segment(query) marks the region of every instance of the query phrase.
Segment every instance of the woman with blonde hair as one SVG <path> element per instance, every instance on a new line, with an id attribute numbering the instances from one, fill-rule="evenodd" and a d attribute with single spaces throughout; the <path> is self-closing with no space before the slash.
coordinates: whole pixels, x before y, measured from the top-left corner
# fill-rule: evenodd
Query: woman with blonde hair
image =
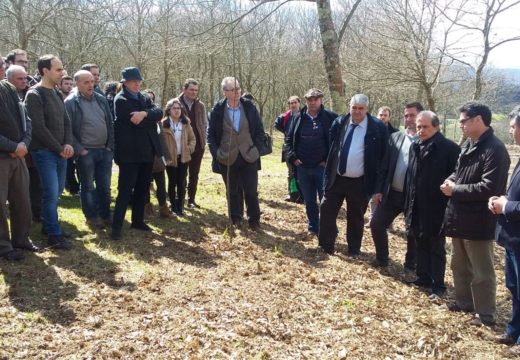
<path id="1" fill-rule="evenodd" d="M 190 119 L 186 115 L 186 111 L 181 102 L 177 99 L 172 99 L 167 102 L 164 110 L 165 116 L 162 121 L 162 139 L 165 145 L 169 160 L 167 161 L 166 172 L 169 180 L 168 189 L 168 194 L 173 212 L 179 216 L 183 216 L 184 212 L 184 202 L 188 164 L 195 149 L 196 143 L 196 138 L 190 123 Z"/>

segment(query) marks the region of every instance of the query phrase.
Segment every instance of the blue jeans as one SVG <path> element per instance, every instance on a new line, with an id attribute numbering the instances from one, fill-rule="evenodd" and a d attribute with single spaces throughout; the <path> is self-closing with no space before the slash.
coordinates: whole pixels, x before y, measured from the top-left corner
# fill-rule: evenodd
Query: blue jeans
<path id="1" fill-rule="evenodd" d="M 507 326 L 506 331 L 507 334 L 516 339 L 516 343 L 520 345 L 520 253 L 514 250 L 506 249 L 505 254 L 505 272 L 506 286 L 512 294 L 512 314 L 511 319 Z"/>
<path id="2" fill-rule="evenodd" d="M 105 219 L 110 219 L 110 202 L 111 198 L 110 191 L 112 167 L 113 152 L 103 148 L 88 148 L 88 154 L 84 156 L 79 156 L 76 162 L 80 177 L 80 195 L 82 210 L 87 219 L 94 219 L 98 217 Z"/>
<path id="3" fill-rule="evenodd" d="M 297 179 L 303 194 L 308 220 L 308 230 L 317 233 L 319 232 L 319 210 L 318 201 L 321 202 L 323 195 L 323 187 L 324 167 L 320 166 L 312 167 L 304 167 L 303 165 L 299 165 L 296 169 Z M 319 197 L 317 202 L 317 195 Z"/>
<path id="4" fill-rule="evenodd" d="M 66 175 L 67 160 L 62 158 L 59 154 L 46 150 L 36 150 L 30 153 L 40 176 L 42 192 L 42 219 L 43 227 L 47 234 L 57 236 L 63 234 L 58 221 L 58 200 L 64 188 Z"/>

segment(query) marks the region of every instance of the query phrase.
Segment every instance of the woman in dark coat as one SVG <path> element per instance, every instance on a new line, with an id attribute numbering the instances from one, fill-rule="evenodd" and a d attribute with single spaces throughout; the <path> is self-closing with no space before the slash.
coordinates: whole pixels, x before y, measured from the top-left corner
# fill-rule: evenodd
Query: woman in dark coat
<path id="1" fill-rule="evenodd" d="M 130 67 L 122 70 L 122 89 L 116 96 L 114 100 L 115 119 L 114 124 L 115 143 L 114 160 L 119 167 L 118 190 L 112 227 L 112 240 L 119 240 L 121 236 L 121 231 L 127 207 L 132 197 L 132 214 L 131 227 L 143 231 L 151 231 L 150 227 L 144 223 L 144 212 L 145 198 L 150 185 L 154 156 L 163 156 L 156 128 L 156 122 L 162 118 L 162 110 L 154 104 L 148 96 L 143 96 L 140 91 L 142 78 L 138 68 Z"/>

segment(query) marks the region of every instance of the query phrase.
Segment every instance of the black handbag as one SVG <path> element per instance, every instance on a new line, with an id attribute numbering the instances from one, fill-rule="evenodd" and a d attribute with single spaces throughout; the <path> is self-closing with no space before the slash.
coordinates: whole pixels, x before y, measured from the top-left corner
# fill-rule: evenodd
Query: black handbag
<path id="1" fill-rule="evenodd" d="M 259 150 L 259 152 L 260 156 L 264 156 L 272 153 L 273 152 L 272 145 L 272 141 L 271 137 L 268 133 L 264 133 L 264 134 L 261 147 Z"/>

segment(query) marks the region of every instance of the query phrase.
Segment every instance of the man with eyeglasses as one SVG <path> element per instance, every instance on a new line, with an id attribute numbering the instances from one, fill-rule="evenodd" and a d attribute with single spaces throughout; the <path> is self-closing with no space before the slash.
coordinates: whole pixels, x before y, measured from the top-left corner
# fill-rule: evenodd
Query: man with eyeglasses
<path id="1" fill-rule="evenodd" d="M 212 170 L 222 175 L 227 191 L 228 214 L 234 226 L 241 226 L 243 214 L 241 190 L 246 204 L 249 228 L 254 231 L 260 231 L 260 210 L 258 198 L 258 171 L 260 167 L 260 150 L 264 136 L 264 128 L 261 119 L 255 106 L 251 101 L 241 98 L 241 89 L 238 80 L 233 77 L 227 77 L 222 80 L 221 85 L 225 98 L 219 101 L 214 107 L 210 115 L 207 136 L 207 143 L 213 159 L 212 164 Z"/>
<path id="2" fill-rule="evenodd" d="M 355 94 L 350 101 L 350 112 L 337 118 L 332 125 L 330 132 L 330 149 L 327 159 L 324 181 L 324 187 L 325 191 L 320 210 L 319 243 L 321 249 L 328 254 L 333 254 L 337 235 L 336 219 L 344 201 L 347 201 L 347 240 L 348 248 L 347 255 L 356 258 L 361 254 L 361 247 L 364 225 L 364 217 L 370 197 L 374 194 L 377 173 L 380 169 L 388 140 L 388 131 L 386 125 L 381 121 L 368 113 L 369 99 L 365 94 Z"/>
<path id="3" fill-rule="evenodd" d="M 388 236 L 388 229 L 398 215 L 403 212 L 405 196 L 404 187 L 411 145 L 416 138 L 416 120 L 418 113 L 424 110 L 422 105 L 418 102 L 412 102 L 405 105 L 404 114 L 404 130 L 396 132 L 390 135 L 385 156 L 382 162 L 381 168 L 376 181 L 375 192 L 372 198 L 376 206 L 370 222 L 371 231 L 376 251 L 376 258 L 371 264 L 377 267 L 386 267 L 389 263 Z M 405 257 L 404 268 L 405 281 L 415 282 L 415 239 L 410 233 L 407 237 L 407 251 Z"/>
<path id="4" fill-rule="evenodd" d="M 300 112 L 301 101 L 298 96 L 291 96 L 288 100 L 288 110 L 277 117 L 274 124 L 275 128 L 286 136 L 293 120 L 299 116 Z M 302 202 L 303 198 L 303 195 L 297 186 L 295 174 L 295 168 L 293 164 L 287 160 L 287 151 L 285 147 L 282 150 L 282 156 L 281 161 L 286 162 L 288 169 L 288 194 L 284 201 L 297 202 Z"/>
<path id="5" fill-rule="evenodd" d="M 11 65 L 17 65 L 22 66 L 28 73 L 28 63 L 27 52 L 23 50 L 19 49 L 12 50 L 7 56 L 6 59 L 7 65 L 7 69 Z M 38 82 L 31 76 L 27 74 L 27 86 L 24 92 L 24 96 L 30 87 L 34 86 Z"/>
<path id="6" fill-rule="evenodd" d="M 444 217 L 443 230 L 445 235 L 452 237 L 452 257 L 451 262 L 456 302 L 448 306 L 451 311 L 476 312 L 476 314 L 469 324 L 479 326 L 485 325 L 492 326 L 496 321 L 496 278 L 494 268 L 494 243 L 496 216 L 488 210 L 488 199 L 493 196 L 499 196 L 505 192 L 510 160 L 508 153 L 504 145 L 495 135 L 491 125 L 492 113 L 486 105 L 476 102 L 468 102 L 460 108 L 460 126 L 464 135 L 468 138 L 462 147 L 457 166 L 453 174 L 446 179 L 439 189 L 450 199 Z"/>

